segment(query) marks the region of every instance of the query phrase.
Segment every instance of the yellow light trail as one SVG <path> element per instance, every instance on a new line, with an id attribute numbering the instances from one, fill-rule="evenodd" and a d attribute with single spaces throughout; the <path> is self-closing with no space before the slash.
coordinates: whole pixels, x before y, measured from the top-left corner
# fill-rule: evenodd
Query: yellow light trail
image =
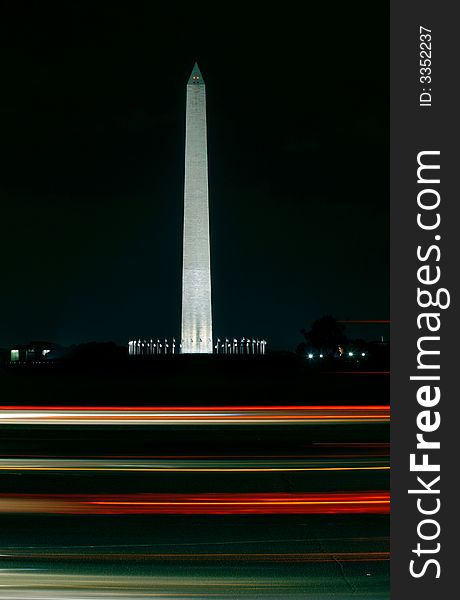
<path id="1" fill-rule="evenodd" d="M 105 409 L 75 408 L 71 409 L 46 407 L 45 409 L 26 407 L 0 407 L 0 424 L 68 424 L 101 425 L 142 424 L 146 425 L 233 424 L 337 423 L 356 423 L 389 422 L 390 416 L 389 407 L 340 407 L 336 406 L 312 407 L 275 407 L 208 407 L 192 408 L 182 407 L 174 409 L 155 409 L 151 408 L 131 410 L 124 408 L 119 409 L 112 407 Z"/>
<path id="2" fill-rule="evenodd" d="M 153 472 L 157 473 L 164 472 L 219 472 L 223 473 L 230 472 L 242 473 L 249 472 L 298 472 L 321 471 L 386 471 L 390 470 L 387 459 L 379 460 L 366 459 L 362 460 L 320 460 L 262 461 L 247 460 L 233 461 L 199 460 L 140 461 L 125 462 L 121 460 L 111 460 L 101 461 L 93 459 L 86 460 L 58 459 L 0 459 L 0 471 L 19 471 L 74 472 Z"/>

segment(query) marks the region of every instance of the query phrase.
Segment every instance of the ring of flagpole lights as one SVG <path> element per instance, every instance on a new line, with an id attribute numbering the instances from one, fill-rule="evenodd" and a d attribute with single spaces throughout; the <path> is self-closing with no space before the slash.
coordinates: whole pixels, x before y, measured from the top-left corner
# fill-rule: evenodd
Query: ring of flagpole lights
<path id="1" fill-rule="evenodd" d="M 232 355 L 264 355 L 266 351 L 267 340 L 261 340 L 254 338 L 244 338 L 238 339 L 234 338 L 230 339 L 226 338 L 222 339 L 218 338 L 213 345 L 213 354 Z M 128 344 L 129 356 L 171 355 L 181 353 L 182 345 L 173 338 L 170 340 L 166 339 L 134 340 L 130 340 Z"/>

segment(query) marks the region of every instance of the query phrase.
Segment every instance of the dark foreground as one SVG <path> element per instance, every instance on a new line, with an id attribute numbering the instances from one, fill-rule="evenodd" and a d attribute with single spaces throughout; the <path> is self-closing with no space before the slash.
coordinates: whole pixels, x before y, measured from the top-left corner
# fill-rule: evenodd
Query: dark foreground
<path id="1" fill-rule="evenodd" d="M 177 356 L 134 357 L 111 361 L 100 359 L 49 363 L 14 365 L 0 367 L 0 396 L 2 405 L 158 405 L 236 405 L 297 404 L 376 405 L 389 403 L 389 378 L 386 364 L 364 359 L 343 362 L 339 360 L 310 361 L 294 355 L 280 356 Z"/>
<path id="2" fill-rule="evenodd" d="M 38 516 L 2 518 L 2 581 L 1 598 L 220 598 L 388 598 L 388 518 L 384 516 L 315 516 L 271 517 L 264 516 L 236 517 L 115 517 L 42 517 Z"/>

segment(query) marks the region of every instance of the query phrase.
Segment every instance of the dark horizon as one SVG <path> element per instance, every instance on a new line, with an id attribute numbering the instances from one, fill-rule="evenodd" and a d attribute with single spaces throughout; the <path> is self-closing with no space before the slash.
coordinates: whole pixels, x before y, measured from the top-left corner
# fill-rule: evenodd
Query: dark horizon
<path id="1" fill-rule="evenodd" d="M 2 316 L 1 348 L 40 339 L 64 344 L 110 340 L 123 345 L 131 338 L 178 337 L 180 326 L 181 249 L 186 82 L 196 59 L 206 82 L 207 100 L 214 336 L 252 336 L 267 339 L 271 347 L 292 350 L 303 340 L 299 330 L 326 313 L 344 320 L 389 318 L 389 229 L 388 182 L 382 178 L 388 164 L 388 55 L 386 41 L 387 10 L 382 7 L 338 6 L 331 22 L 327 7 L 309 6 L 309 21 L 247 8 L 243 22 L 236 12 L 221 20 L 211 12 L 197 15 L 191 9 L 161 16 L 151 4 L 140 2 L 134 10 L 116 2 L 109 7 L 73 2 L 61 8 L 12 4 L 3 9 L 4 93 L 1 100 L 3 233 L 4 277 L 0 309 Z M 389 329 L 370 324 L 358 337 L 377 339 Z"/>

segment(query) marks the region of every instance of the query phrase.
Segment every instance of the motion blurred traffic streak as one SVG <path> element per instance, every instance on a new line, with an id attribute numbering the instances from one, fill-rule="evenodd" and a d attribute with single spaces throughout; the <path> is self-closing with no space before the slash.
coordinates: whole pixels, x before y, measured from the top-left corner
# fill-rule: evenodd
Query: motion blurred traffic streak
<path id="1" fill-rule="evenodd" d="M 159 425 L 166 424 L 249 424 L 320 423 L 324 422 L 337 423 L 389 422 L 390 414 L 389 406 L 268 406 L 188 407 L 65 407 L 1 406 L 0 411 L 0 424 L 20 424 L 24 425 L 45 424 L 82 424 L 86 425 L 141 424 Z"/>
<path id="2" fill-rule="evenodd" d="M 65 494 L 48 495 L 18 494 L 1 494 L 0 499 L 0 513 L 44 513 L 67 514 L 229 514 L 383 514 L 389 513 L 390 501 L 389 492 L 371 491 L 361 492 L 329 493 L 233 493 L 169 494 L 163 493 L 147 494 L 89 495 Z"/>
<path id="3" fill-rule="evenodd" d="M 177 552 L 173 553 L 123 552 L 94 552 L 92 548 L 84 552 L 77 552 L 69 550 L 59 551 L 46 549 L 46 553 L 27 550 L 8 549 L 4 550 L 0 549 L 3 558 L 11 560 L 31 560 L 36 561 L 55 560 L 116 561 L 143 561 L 148 560 L 154 562 L 220 562 L 224 561 L 235 562 L 313 563 L 330 562 L 362 562 L 385 561 L 389 560 L 391 554 L 387 551 L 363 552 L 298 552 L 278 553 L 274 552 L 268 553 L 235 553 L 221 552 L 211 553 L 195 552 L 183 553 Z"/>
<path id="4" fill-rule="evenodd" d="M 263 472 L 331 471 L 381 471 L 389 470 L 388 458 L 336 459 L 282 459 L 273 461 L 268 459 L 256 460 L 252 459 L 234 460 L 197 460 L 192 458 L 188 459 L 153 460 L 113 459 L 61 459 L 39 458 L 32 459 L 16 458 L 0 458 L 0 471 L 86 471 L 117 472 Z"/>

